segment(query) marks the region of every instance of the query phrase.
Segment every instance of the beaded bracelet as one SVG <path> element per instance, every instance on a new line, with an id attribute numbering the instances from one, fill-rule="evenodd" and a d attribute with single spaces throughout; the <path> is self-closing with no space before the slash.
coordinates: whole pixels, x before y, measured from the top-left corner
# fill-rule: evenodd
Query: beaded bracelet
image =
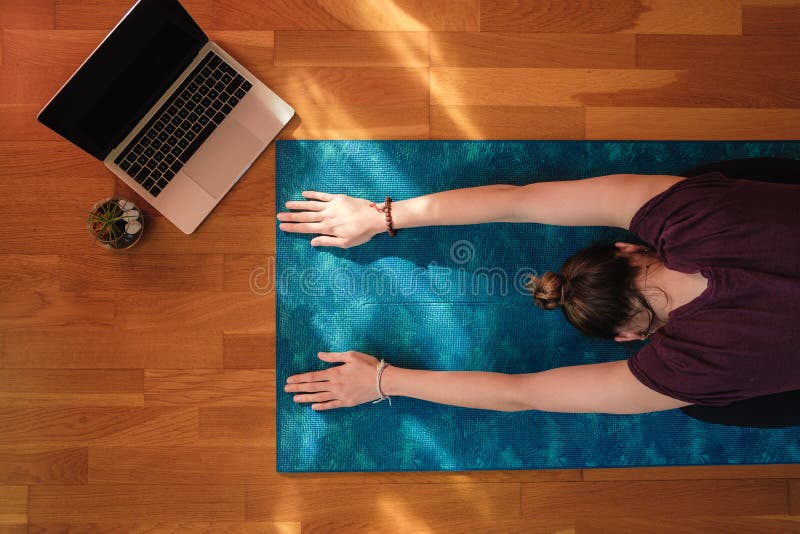
<path id="1" fill-rule="evenodd" d="M 391 206 L 392 200 L 390 196 L 386 196 L 384 206 L 381 208 L 376 205 L 376 203 L 369 203 L 370 207 L 374 207 L 377 211 L 385 215 L 385 219 L 387 231 L 392 238 L 398 233 L 393 227 L 393 223 L 391 213 Z"/>
<path id="2" fill-rule="evenodd" d="M 388 395 L 384 395 L 381 389 L 381 381 L 382 375 L 386 367 L 390 366 L 385 360 L 381 359 L 377 365 L 376 378 L 376 387 L 379 398 L 371 403 L 375 404 L 387 399 L 391 407 L 391 399 Z"/>

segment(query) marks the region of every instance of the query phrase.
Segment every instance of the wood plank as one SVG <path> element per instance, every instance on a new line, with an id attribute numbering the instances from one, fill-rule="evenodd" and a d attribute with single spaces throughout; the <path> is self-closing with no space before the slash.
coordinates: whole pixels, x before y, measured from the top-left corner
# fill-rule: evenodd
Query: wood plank
<path id="1" fill-rule="evenodd" d="M 752 73 L 773 70 L 787 70 L 787 65 L 800 65 L 800 35 L 782 36 L 747 36 L 637 35 L 637 66 L 646 69 L 723 69 L 748 70 Z"/>
<path id="2" fill-rule="evenodd" d="M 27 523 L 28 519 L 28 488 L 24 486 L 5 485 L 0 487 L 0 528 L 5 528 L 7 525 L 13 528 L 14 525 L 23 525 Z"/>
<path id="3" fill-rule="evenodd" d="M 396 105 L 415 106 L 427 104 L 428 96 L 428 68 L 409 68 L 373 67 L 369 68 L 353 67 L 277 67 L 260 73 L 264 82 L 277 93 L 283 95 L 286 101 L 301 112 L 306 104 L 333 106 L 349 105 L 360 106 L 381 106 Z"/>
<path id="4" fill-rule="evenodd" d="M 94 485 L 105 484 L 141 484 L 164 485 L 182 484 L 195 485 L 258 484 L 280 483 L 281 479 L 275 472 L 274 452 L 260 447 L 239 447 L 235 446 L 213 447 L 196 447 L 145 448 L 123 447 L 92 447 L 90 452 L 89 483 Z"/>
<path id="5" fill-rule="evenodd" d="M 787 486 L 785 480 L 693 480 L 689 481 L 632 481 L 621 484 L 610 482 L 598 482 L 522 484 L 522 518 L 544 518 L 559 514 L 568 509 L 575 518 L 593 519 L 599 517 L 665 517 L 707 515 L 772 515 L 788 513 L 787 498 Z"/>
<path id="6" fill-rule="evenodd" d="M 88 449 L 84 447 L 78 448 L 43 448 L 27 446 L 23 447 L 3 446 L 0 450 L 0 484 L 7 484 L 33 485 L 42 484 L 86 484 L 88 480 Z"/>
<path id="7" fill-rule="evenodd" d="M 257 446 L 274 448 L 276 443 L 275 418 L 275 412 L 258 407 L 208 407 L 200 409 L 200 420 L 199 424 L 200 444 L 206 446 L 237 446 L 246 447 Z"/>
<path id="8" fill-rule="evenodd" d="M 273 59 L 275 40 L 274 31 L 228 31 L 216 30 L 208 33 L 210 39 L 218 44 L 236 60 L 249 70 L 253 71 L 269 69 L 273 64 Z"/>
<path id="9" fill-rule="evenodd" d="M 685 534 L 717 534 L 746 533 L 796 534 L 800 528 L 800 519 L 795 519 L 788 516 L 743 516 L 731 514 L 725 515 L 690 517 L 643 517 L 581 518 L 576 521 L 576 532 L 594 532 L 613 533 L 644 532 L 656 534 L 671 534 L 678 532 Z"/>
<path id="10" fill-rule="evenodd" d="M 0 104 L 0 122 L 5 126 L 0 131 L 0 141 L 52 141 L 63 143 L 63 138 L 37 121 L 36 117 L 41 110 L 43 106 L 39 104 Z"/>
<path id="11" fill-rule="evenodd" d="M 157 292 L 141 291 L 126 296 L 125 307 L 118 307 L 115 322 L 116 326 L 123 329 L 146 329 L 172 326 L 176 327 L 206 328 L 213 332 L 234 331 L 253 333 L 264 333 L 270 330 L 269 324 L 275 321 L 275 313 L 273 299 L 247 292 L 237 293 L 211 292 L 198 291 L 189 293 L 181 292 Z"/>
<path id="12" fill-rule="evenodd" d="M 223 360 L 225 369 L 275 369 L 275 333 L 274 329 L 268 334 L 247 334 L 228 332 L 223 332 Z"/>
<path id="13" fill-rule="evenodd" d="M 784 464 L 766 465 L 739 465 L 695 466 L 652 467 L 640 468 L 602 469 L 583 469 L 583 479 L 587 481 L 599 481 L 662 480 L 667 480 L 740 479 L 756 479 L 773 478 L 784 479 L 794 477 L 800 478 L 800 464 Z"/>
<path id="14" fill-rule="evenodd" d="M 218 521 L 196 522 L 176 520 L 172 522 L 141 520 L 126 522 L 104 523 L 83 523 L 78 521 L 69 523 L 30 523 L 27 533 L 34 534 L 56 533 L 109 534 L 174 534 L 186 532 L 194 532 L 228 534 L 301 534 L 301 524 L 297 522 L 266 522 Z"/>
<path id="15" fill-rule="evenodd" d="M 439 533 L 458 534 L 491 533 L 514 534 L 546 533 L 559 534 L 572 534 L 579 531 L 575 531 L 575 521 L 567 517 L 544 520 L 532 519 L 487 519 L 470 517 L 462 518 L 458 516 L 445 518 L 415 515 L 412 510 L 408 515 L 398 517 L 388 514 L 381 514 L 379 519 L 368 521 L 357 518 L 347 519 L 302 521 L 303 534 L 320 534 L 332 532 L 357 532 L 361 534 L 385 534 L 389 532 Z"/>
<path id="16" fill-rule="evenodd" d="M 56 0 L 56 12 L 55 21 L 57 29 L 100 29 L 111 30 L 130 8 L 132 4 L 115 0 L 84 0 L 77 2 L 70 0 Z M 206 27 L 210 24 L 213 5 L 213 0 L 181 0 L 181 3 L 201 27 Z"/>
<path id="17" fill-rule="evenodd" d="M 224 259 L 224 275 L 223 290 L 227 292 L 247 291 L 262 295 L 267 295 L 275 291 L 275 255 L 229 254 L 225 254 Z"/>
<path id="18" fill-rule="evenodd" d="M 5 337 L 5 350 L 0 360 L 0 367 L 11 368 L 89 369 L 194 368 L 222 368 L 222 335 L 202 328 L 190 329 L 168 326 L 164 328 L 151 328 L 145 331 L 122 331 L 111 328 L 59 327 L 7 333 Z"/>
<path id="19" fill-rule="evenodd" d="M 61 290 L 66 291 L 103 290 L 108 291 L 124 291 L 133 292 L 145 285 L 149 291 L 221 291 L 223 287 L 223 254 L 193 254 L 185 256 L 158 254 L 126 253 L 124 254 L 101 254 L 87 262 L 85 256 L 69 255 L 61 255 L 59 263 L 59 281 Z M 192 269 L 186 269 L 187 264 L 191 265 Z"/>
<path id="20" fill-rule="evenodd" d="M 495 33 L 433 32 L 430 36 L 430 64 L 434 67 L 526 67 L 549 68 L 634 68 L 636 64 L 636 40 L 634 35 L 619 34 L 599 35 L 594 34 L 518 33 Z"/>
<path id="21" fill-rule="evenodd" d="M 0 293 L 0 329 L 27 329 L 56 326 L 82 325 L 87 326 L 109 326 L 113 324 L 115 304 L 113 297 L 106 292 L 85 292 L 79 293 L 52 291 L 28 291 L 19 289 Z"/>
<path id="22" fill-rule="evenodd" d="M 0 28 L 5 29 L 47 29 L 55 27 L 55 4 L 54 0 L 4 0 L 0 5 Z"/>
<path id="23" fill-rule="evenodd" d="M 328 484 L 291 482 L 281 484 L 248 486 L 247 499 L 247 514 L 249 520 L 305 521 L 390 521 L 399 532 L 418 532 L 423 529 L 427 521 L 442 521 L 456 517 L 467 519 L 519 519 L 520 491 L 519 484 L 514 483 L 504 484 L 378 484 L 348 485 L 345 491 L 337 491 Z"/>
<path id="24" fill-rule="evenodd" d="M 688 71 L 688 80 L 690 105 L 699 107 L 782 108 L 800 108 L 800 71 L 763 71 L 754 76 L 752 71 L 735 69 L 703 69 Z"/>
<path id="25" fill-rule="evenodd" d="M 795 109 L 752 109 L 658 108 L 586 107 L 586 139 L 639 139 L 694 140 L 720 139 L 735 140 L 791 140 L 800 138 L 800 112 Z"/>
<path id="26" fill-rule="evenodd" d="M 87 486 L 31 486 L 29 498 L 29 517 L 32 522 L 100 522 L 137 521 L 141 519 L 168 521 L 242 521 L 245 514 L 245 487 L 241 485 L 233 486 L 169 486 L 161 485 L 139 486 L 130 485 L 120 486 L 91 485 Z"/>
<path id="27" fill-rule="evenodd" d="M 428 125 L 429 107 L 426 103 L 391 105 L 344 104 L 318 105 L 307 103 L 301 103 L 298 110 L 296 127 L 290 132 L 285 131 L 280 135 L 280 139 L 353 139 L 363 140 L 386 139 L 414 139 L 427 138 L 429 129 Z"/>
<path id="28" fill-rule="evenodd" d="M 144 402 L 144 385 L 143 372 L 139 370 L 54 370 L 32 369 L 0 369 L 0 403 L 6 407 L 15 406 L 25 407 L 40 406 L 142 406 Z"/>
<path id="29" fill-rule="evenodd" d="M 364 482 L 372 484 L 402 484 L 406 483 L 423 484 L 499 483 L 508 483 L 525 482 L 529 483 L 552 482 L 576 482 L 582 480 L 582 469 L 551 469 L 549 470 L 522 470 L 488 471 L 436 472 L 372 472 L 364 473 Z"/>
<path id="30" fill-rule="evenodd" d="M 146 369 L 144 375 L 144 385 L 145 403 L 149 406 L 258 406 L 264 409 L 273 409 L 275 405 L 275 371 L 271 369 L 175 370 L 156 370 Z"/>
<path id="31" fill-rule="evenodd" d="M 742 29 L 744 35 L 757 35 L 796 34 L 800 33 L 800 4 L 795 0 L 744 0 L 742 7 Z"/>
<path id="32" fill-rule="evenodd" d="M 402 32 L 366 32 L 344 31 L 337 32 L 321 31 L 282 31 L 275 34 L 275 50 L 274 65 L 281 67 L 317 66 L 358 67 L 429 67 L 429 34 L 425 32 L 406 31 Z"/>
<path id="33" fill-rule="evenodd" d="M 233 0 L 216 0 L 214 7 L 212 27 L 222 29 L 319 30 L 413 31 L 425 31 L 430 29 L 458 31 L 476 31 L 480 29 L 479 0 L 439 0 L 433 3 L 422 0 L 380 0 L 373 2 L 365 2 L 358 0 L 348 0 L 332 2 L 326 0 L 295 2 L 288 0 L 255 0 L 244 2 Z"/>
<path id="34" fill-rule="evenodd" d="M 140 198 L 125 185 L 120 192 L 123 197 L 137 203 L 145 214 L 147 227 L 140 241 L 136 246 L 136 254 L 173 254 L 177 255 L 190 254 L 274 254 L 276 221 L 274 215 L 249 214 L 245 217 L 240 213 L 236 215 L 226 215 L 223 209 L 215 209 L 193 234 L 188 235 L 184 234 L 164 217 L 149 207 L 143 208 Z M 221 204 L 226 203 L 224 198 Z"/>
<path id="35" fill-rule="evenodd" d="M 685 74 L 681 71 L 659 70 L 617 70 L 555 69 L 451 68 L 430 68 L 431 106 L 495 106 L 572 107 L 584 105 L 601 106 L 658 106 L 675 105 L 687 100 L 687 87 Z M 504 87 L 499 92 L 496 87 Z"/>
<path id="36" fill-rule="evenodd" d="M 94 407 L 18 408 L 14 407 L 0 407 L 0 445 L 67 447 L 79 447 L 95 444 L 110 446 L 135 443 L 139 446 L 171 446 L 196 443 L 198 434 L 198 411 L 194 408 L 176 408 L 168 407 L 146 408 Z"/>
<path id="37" fill-rule="evenodd" d="M 585 132 L 583 107 L 530 107 L 508 106 L 432 106 L 430 115 L 431 127 L 430 138 L 435 139 L 560 139 L 583 139 Z"/>
<path id="38" fill-rule="evenodd" d="M 788 513 L 794 516 L 800 516 L 800 479 L 793 479 L 788 482 L 789 486 L 789 511 Z"/>
<path id="39" fill-rule="evenodd" d="M 105 32 L 93 30 L 83 31 L 30 30 L 3 30 L 3 63 L 0 69 L 0 82 L 4 88 L 0 98 L 0 103 L 9 104 L 37 104 L 41 108 L 57 91 L 63 85 L 76 69 L 103 39 Z"/>
<path id="40" fill-rule="evenodd" d="M 1 254 L 0 259 L 0 291 L 7 291 L 15 288 L 24 287 L 31 290 L 49 291 L 58 290 L 58 267 L 59 257 L 54 255 L 9 254 Z"/>
<path id="41" fill-rule="evenodd" d="M 83 253 L 90 254 L 104 251 L 92 243 L 85 226 L 86 213 L 96 201 L 111 196 L 113 192 L 113 176 L 99 162 L 65 141 L 15 141 L 11 142 L 0 142 L 0 151 L 4 156 L 0 161 L 0 173 L 5 179 L 0 182 L 0 197 L 15 200 L 6 204 L 0 212 L 0 223 L 3 227 L 3 232 L 0 236 L 0 246 L 4 253 L 31 254 Z M 32 213 L 40 213 L 50 205 L 48 216 L 31 217 Z M 60 199 L 55 207 L 50 199 Z"/>
<path id="42" fill-rule="evenodd" d="M 741 34 L 741 2 L 736 0 L 713 0 L 701 2 L 690 0 L 649 0 L 621 2 L 617 0 L 579 0 L 570 2 L 530 0 L 518 0 L 514 2 L 506 2 L 502 0 L 481 0 L 481 31 L 508 31 L 568 33 L 616 33 L 620 32 L 662 34 Z"/>

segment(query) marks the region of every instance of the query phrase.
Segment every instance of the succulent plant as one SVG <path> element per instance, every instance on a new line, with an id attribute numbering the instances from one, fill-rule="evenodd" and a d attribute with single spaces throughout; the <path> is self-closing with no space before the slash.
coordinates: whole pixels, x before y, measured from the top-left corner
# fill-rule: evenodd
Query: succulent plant
<path id="1" fill-rule="evenodd" d="M 111 198 L 97 203 L 89 213 L 87 221 L 89 232 L 101 245 L 116 249 L 126 248 L 132 245 L 139 239 L 143 224 L 143 215 L 132 202 L 124 199 Z"/>

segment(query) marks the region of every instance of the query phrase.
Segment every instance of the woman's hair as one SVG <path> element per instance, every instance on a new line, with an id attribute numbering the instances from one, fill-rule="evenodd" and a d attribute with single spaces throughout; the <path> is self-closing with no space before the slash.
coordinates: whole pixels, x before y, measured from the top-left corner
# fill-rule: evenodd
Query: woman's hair
<path id="1" fill-rule="evenodd" d="M 612 244 L 591 246 L 580 251 L 568 259 L 562 267 L 562 274 L 547 272 L 540 277 L 531 277 L 527 285 L 537 305 L 546 310 L 562 307 L 567 320 L 581 332 L 589 336 L 613 339 L 622 327 L 628 323 L 639 310 L 644 309 L 649 311 L 652 325 L 654 314 L 646 299 L 635 286 L 635 280 L 641 269 L 633 264 Z"/>

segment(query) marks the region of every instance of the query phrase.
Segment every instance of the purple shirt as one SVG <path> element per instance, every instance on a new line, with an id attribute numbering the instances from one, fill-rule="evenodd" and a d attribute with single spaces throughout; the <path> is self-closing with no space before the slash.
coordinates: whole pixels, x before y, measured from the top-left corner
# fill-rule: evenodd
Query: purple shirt
<path id="1" fill-rule="evenodd" d="M 722 405 L 752 397 L 800 389 L 800 186 L 729 179 L 717 172 L 683 180 L 651 199 L 640 208 L 631 221 L 631 232 L 653 246 L 668 268 L 687 273 L 701 272 L 708 280 L 708 287 L 700 296 L 669 314 L 667 323 L 652 336 L 651 341 L 628 360 L 630 371 L 645 385 L 665 395 L 695 404 Z"/>

